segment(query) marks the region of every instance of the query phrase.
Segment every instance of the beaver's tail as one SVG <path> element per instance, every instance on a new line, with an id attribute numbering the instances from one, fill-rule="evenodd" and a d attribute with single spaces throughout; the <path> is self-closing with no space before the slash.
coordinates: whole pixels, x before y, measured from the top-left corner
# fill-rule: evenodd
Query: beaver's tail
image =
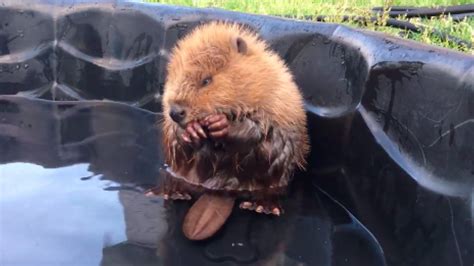
<path id="1" fill-rule="evenodd" d="M 185 236 L 191 240 L 204 240 L 214 235 L 224 224 L 230 215 L 234 205 L 235 199 L 234 197 L 209 194 L 206 193 L 200 196 L 200 198 L 191 206 L 186 215 L 183 222 L 183 231 Z"/>

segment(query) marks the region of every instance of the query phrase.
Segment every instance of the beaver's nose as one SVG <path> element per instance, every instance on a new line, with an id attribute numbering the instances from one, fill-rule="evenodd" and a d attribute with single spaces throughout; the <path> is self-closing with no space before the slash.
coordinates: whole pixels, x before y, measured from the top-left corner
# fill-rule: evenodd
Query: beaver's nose
<path id="1" fill-rule="evenodd" d="M 174 121 L 179 124 L 180 123 L 185 119 L 186 115 L 186 111 L 182 106 L 174 104 L 175 105 L 171 105 L 169 115 L 172 119 Z"/>

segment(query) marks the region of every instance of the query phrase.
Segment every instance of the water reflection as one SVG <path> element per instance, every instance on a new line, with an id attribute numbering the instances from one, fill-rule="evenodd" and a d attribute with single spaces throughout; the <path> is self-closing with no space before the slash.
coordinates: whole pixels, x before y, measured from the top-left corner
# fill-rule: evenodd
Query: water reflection
<path id="1" fill-rule="evenodd" d="M 90 174 L 87 168 L 87 164 L 80 164 L 52 169 L 46 169 L 40 166 L 28 163 L 10 163 L 0 167 L 0 181 L 1 195 L 0 208 L 1 212 L 0 227 L 0 245 L 3 251 L 0 261 L 1 265 L 55 265 L 59 264 L 66 265 L 78 264 L 85 265 L 97 265 L 100 261 L 102 248 L 122 242 L 126 240 L 124 218 L 124 213 L 118 205 L 118 192 L 101 193 L 102 188 L 107 186 L 110 181 L 94 179 L 83 182 L 79 176 Z"/>

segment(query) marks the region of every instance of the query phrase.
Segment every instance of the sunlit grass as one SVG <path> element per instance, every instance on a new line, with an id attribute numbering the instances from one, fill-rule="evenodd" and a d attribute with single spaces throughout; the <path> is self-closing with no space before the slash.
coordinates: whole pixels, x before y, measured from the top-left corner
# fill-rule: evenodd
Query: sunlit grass
<path id="1" fill-rule="evenodd" d="M 301 19 L 308 16 L 312 16 L 325 15 L 329 17 L 327 22 L 342 23 L 354 27 L 362 27 L 371 30 L 379 31 L 398 36 L 430 44 L 453 49 L 469 53 L 474 54 L 474 49 L 458 45 L 454 42 L 440 39 L 436 34 L 432 34 L 432 30 L 435 29 L 442 33 L 451 35 L 466 41 L 474 42 L 474 18 L 466 19 L 460 22 L 456 22 L 449 16 L 427 19 L 415 18 L 408 20 L 414 24 L 423 26 L 427 29 L 420 33 L 415 33 L 390 27 L 384 26 L 384 18 L 376 23 L 369 23 L 366 25 L 362 25 L 352 22 L 342 22 L 341 15 L 352 15 L 368 17 L 372 15 L 371 8 L 377 6 L 389 6 L 393 5 L 402 6 L 423 6 L 428 7 L 464 4 L 470 4 L 473 0 L 395 0 L 391 1 L 383 0 L 331 0 L 327 1 L 323 0 L 143 0 L 149 2 L 157 2 L 161 3 L 197 7 L 215 7 L 235 11 L 258 14 L 271 15 L 283 15 Z"/>

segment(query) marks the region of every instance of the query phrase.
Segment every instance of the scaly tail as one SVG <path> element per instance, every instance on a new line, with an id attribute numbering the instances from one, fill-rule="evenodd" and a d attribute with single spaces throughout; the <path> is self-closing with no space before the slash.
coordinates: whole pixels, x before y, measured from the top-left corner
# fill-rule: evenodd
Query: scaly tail
<path id="1" fill-rule="evenodd" d="M 191 207 L 188 211 L 184 219 L 183 226 L 183 232 L 186 237 L 191 240 L 204 240 L 214 235 L 224 224 L 230 215 L 232 211 L 235 202 L 235 198 L 210 194 L 203 194 Z"/>

